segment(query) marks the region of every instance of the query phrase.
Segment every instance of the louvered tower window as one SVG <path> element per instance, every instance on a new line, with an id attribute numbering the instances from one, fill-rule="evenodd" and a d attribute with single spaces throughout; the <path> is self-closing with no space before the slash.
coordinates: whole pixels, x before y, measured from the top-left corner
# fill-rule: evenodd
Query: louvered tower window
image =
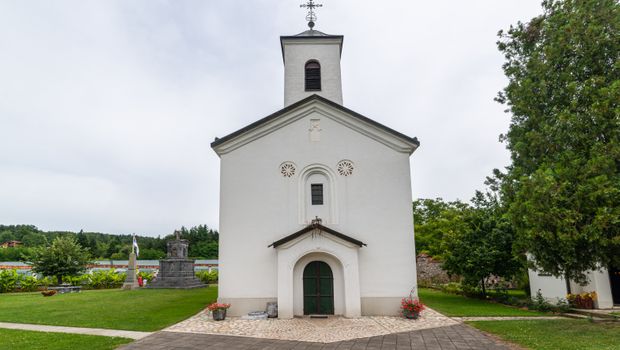
<path id="1" fill-rule="evenodd" d="M 321 77 L 320 64 L 316 61 L 308 61 L 305 66 L 305 91 L 321 91 Z"/>

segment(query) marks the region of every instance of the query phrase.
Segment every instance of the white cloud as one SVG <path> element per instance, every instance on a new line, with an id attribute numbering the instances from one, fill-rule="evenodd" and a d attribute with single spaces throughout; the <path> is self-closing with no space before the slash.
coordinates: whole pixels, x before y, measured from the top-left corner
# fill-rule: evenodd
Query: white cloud
<path id="1" fill-rule="evenodd" d="M 165 234 L 180 226 L 205 223 L 218 227 L 219 162 L 208 143 L 283 107 L 283 70 L 278 37 L 304 31 L 304 15 L 297 2 L 269 1 L 74 1 L 5 1 L 0 4 L 0 224 L 29 223 L 44 229 L 87 230 L 118 233 Z M 391 1 L 382 3 L 324 0 L 316 29 L 345 36 L 342 64 L 345 106 L 421 140 L 422 146 L 412 157 L 414 197 L 469 198 L 493 168 L 508 164 L 508 154 L 496 138 L 508 127 L 508 117 L 492 99 L 505 83 L 501 70 L 502 58 L 495 46 L 496 32 L 520 20 L 528 20 L 539 12 L 538 0 L 518 1 L 433 2 Z"/>

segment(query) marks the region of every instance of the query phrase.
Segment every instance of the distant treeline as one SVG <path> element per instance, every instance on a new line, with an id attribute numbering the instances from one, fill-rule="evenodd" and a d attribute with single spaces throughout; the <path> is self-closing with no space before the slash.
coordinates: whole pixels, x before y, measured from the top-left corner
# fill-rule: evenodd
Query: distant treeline
<path id="1" fill-rule="evenodd" d="M 0 225 L 0 243 L 14 240 L 21 241 L 23 245 L 16 248 L 0 249 L 0 261 L 27 261 L 34 248 L 47 246 L 58 236 L 72 235 L 81 246 L 89 250 L 93 258 L 98 259 L 126 260 L 131 251 L 132 235 L 117 235 L 97 232 L 43 231 L 32 225 Z M 193 258 L 212 259 L 218 259 L 218 246 L 219 236 L 218 232 L 209 228 L 205 224 L 189 228 L 181 227 L 181 238 L 189 240 L 189 256 Z M 166 241 L 176 238 L 172 233 L 164 237 L 152 237 L 138 236 L 137 240 L 140 248 L 140 259 L 159 259 L 166 256 Z"/>

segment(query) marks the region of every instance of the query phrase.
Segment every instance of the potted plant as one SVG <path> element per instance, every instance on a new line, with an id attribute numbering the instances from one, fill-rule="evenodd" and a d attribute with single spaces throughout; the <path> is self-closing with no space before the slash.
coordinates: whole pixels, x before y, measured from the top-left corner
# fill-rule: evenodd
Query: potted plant
<path id="1" fill-rule="evenodd" d="M 404 317 L 411 319 L 418 319 L 421 312 L 425 309 L 425 305 L 420 302 L 418 298 L 414 298 L 410 295 L 409 297 L 402 299 L 401 304 L 401 311 Z"/>
<path id="2" fill-rule="evenodd" d="M 229 307 L 230 309 L 231 304 L 219 303 L 216 302 L 211 304 L 207 307 L 208 311 L 212 313 L 213 319 L 216 321 L 224 320 L 226 316 L 226 311 Z"/>
<path id="3" fill-rule="evenodd" d="M 567 299 L 571 305 L 576 308 L 583 309 L 594 309 L 594 303 L 597 299 L 597 295 L 595 291 L 591 292 L 586 292 L 579 294 L 568 294 Z"/>

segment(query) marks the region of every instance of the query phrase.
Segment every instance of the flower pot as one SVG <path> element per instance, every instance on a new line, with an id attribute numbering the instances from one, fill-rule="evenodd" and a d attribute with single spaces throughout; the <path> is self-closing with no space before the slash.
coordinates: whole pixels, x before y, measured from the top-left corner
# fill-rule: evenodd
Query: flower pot
<path id="1" fill-rule="evenodd" d="M 226 309 L 217 309 L 212 312 L 213 318 L 216 321 L 220 321 L 225 319 L 226 315 Z"/>
<path id="2" fill-rule="evenodd" d="M 278 316 L 278 309 L 277 302 L 268 302 L 267 305 L 267 310 L 268 318 L 277 318 Z"/>
<path id="3" fill-rule="evenodd" d="M 404 315 L 407 319 L 418 319 L 420 314 L 419 312 L 405 312 Z"/>

